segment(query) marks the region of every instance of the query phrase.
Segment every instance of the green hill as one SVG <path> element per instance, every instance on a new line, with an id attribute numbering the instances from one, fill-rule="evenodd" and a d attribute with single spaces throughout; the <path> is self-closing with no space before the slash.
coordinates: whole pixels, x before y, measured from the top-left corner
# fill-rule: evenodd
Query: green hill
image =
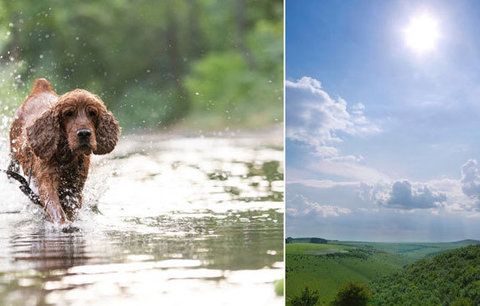
<path id="1" fill-rule="evenodd" d="M 471 245 L 480 244 L 478 240 L 467 239 L 459 241 L 451 242 L 425 243 L 394 243 L 372 242 L 349 242 L 347 241 L 337 242 L 337 244 L 360 247 L 369 247 L 386 252 L 405 256 L 412 261 L 439 254 L 448 250 Z"/>
<path id="2" fill-rule="evenodd" d="M 318 290 L 320 294 L 320 302 L 324 304 L 332 301 L 339 288 L 347 281 L 360 281 L 366 283 L 378 277 L 390 274 L 402 268 L 408 261 L 403 257 L 395 254 L 391 254 L 370 248 L 364 248 L 333 244 L 318 244 L 295 243 L 286 245 L 286 286 L 287 304 L 292 297 L 300 294 L 303 288 L 307 286 L 312 289 Z"/>
<path id="3" fill-rule="evenodd" d="M 471 305 L 480 305 L 480 246 L 478 244 L 449 251 L 431 258 L 418 261 L 408 266 L 400 271 L 389 276 L 384 277 L 372 283 L 374 294 L 374 305 L 451 305 L 456 301 L 461 299 L 471 302 Z"/>
<path id="4" fill-rule="evenodd" d="M 342 245 L 330 244 L 303 243 L 294 243 L 287 246 L 288 254 L 293 255 L 321 255 L 339 253 L 344 253 L 349 251 L 347 250 L 352 250 L 356 247 Z"/>
<path id="5" fill-rule="evenodd" d="M 316 237 L 311 237 L 297 238 L 287 237 L 286 240 L 286 244 L 293 243 L 312 243 L 325 244 L 329 242 L 327 239 L 320 238 Z"/>
<path id="6" fill-rule="evenodd" d="M 297 242 L 286 244 L 286 296 L 288 305 L 291 298 L 300 294 L 303 289 L 307 286 L 311 289 L 319 291 L 320 299 L 320 305 L 326 305 L 332 301 L 338 290 L 342 285 L 349 281 L 362 282 L 370 285 L 378 279 L 387 279 L 391 275 L 400 275 L 405 267 L 421 259 L 427 259 L 452 249 L 457 249 L 469 245 L 479 244 L 480 242 L 475 240 L 465 240 L 456 242 L 438 243 L 387 243 L 365 242 L 330 241 L 326 244 L 306 243 Z M 384 292 L 378 283 L 374 283 L 378 293 Z"/>

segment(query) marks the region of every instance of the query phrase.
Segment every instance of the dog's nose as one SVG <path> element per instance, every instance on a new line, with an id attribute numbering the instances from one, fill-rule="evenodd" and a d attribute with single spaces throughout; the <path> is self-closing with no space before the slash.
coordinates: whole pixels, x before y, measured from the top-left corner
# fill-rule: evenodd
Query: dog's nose
<path id="1" fill-rule="evenodd" d="M 91 136 L 91 130 L 87 129 L 79 129 L 77 132 L 77 136 L 80 138 L 87 138 Z"/>

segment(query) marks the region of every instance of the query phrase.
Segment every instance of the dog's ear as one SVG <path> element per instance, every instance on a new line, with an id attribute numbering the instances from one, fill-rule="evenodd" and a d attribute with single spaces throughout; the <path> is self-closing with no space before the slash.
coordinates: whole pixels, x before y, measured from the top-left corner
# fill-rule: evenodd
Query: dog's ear
<path id="1" fill-rule="evenodd" d="M 120 132 L 120 130 L 118 122 L 110 111 L 103 110 L 100 115 L 98 119 L 98 125 L 96 129 L 96 136 L 97 148 L 92 152 L 98 155 L 110 153 L 116 145 Z"/>
<path id="2" fill-rule="evenodd" d="M 41 117 L 36 120 L 33 125 L 26 128 L 28 142 L 30 143 L 35 155 L 42 159 L 47 160 L 51 158 L 57 149 L 58 144 L 59 140 L 60 130 L 60 126 L 58 118 L 53 110 L 49 110 L 44 112 Z"/>

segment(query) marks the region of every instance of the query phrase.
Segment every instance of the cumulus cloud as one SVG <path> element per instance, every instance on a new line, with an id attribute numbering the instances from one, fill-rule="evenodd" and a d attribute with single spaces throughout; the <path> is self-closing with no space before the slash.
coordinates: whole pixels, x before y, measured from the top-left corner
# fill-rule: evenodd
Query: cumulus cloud
<path id="1" fill-rule="evenodd" d="M 302 216 L 309 215 L 313 214 L 324 218 L 331 217 L 337 217 L 341 215 L 349 214 L 352 212 L 349 208 L 339 207 L 331 205 L 323 205 L 313 201 L 308 200 L 304 195 L 296 194 L 291 196 L 289 200 L 287 200 L 287 214 L 291 216 Z"/>
<path id="2" fill-rule="evenodd" d="M 431 187 L 425 185 L 413 186 L 409 181 L 403 180 L 405 181 L 397 181 L 392 184 L 388 193 L 376 193 L 377 203 L 385 207 L 410 210 L 415 209 L 425 209 L 441 207 L 443 203 L 447 201 L 447 197 L 445 193 L 434 191 L 432 191 Z"/>
<path id="3" fill-rule="evenodd" d="M 364 114 L 365 108 L 364 104 L 358 103 L 348 107 L 347 102 L 340 98 L 336 100 L 330 97 L 328 93 L 322 89 L 321 84 L 318 80 L 308 77 L 304 77 L 295 82 L 286 81 L 286 117 L 286 137 L 291 140 L 297 141 L 314 148 L 315 153 L 324 158 L 331 159 L 337 159 L 342 158 L 339 153 L 335 145 L 342 141 L 342 134 L 359 136 L 377 133 L 380 131 L 379 127 L 366 118 Z M 351 156 L 347 156 L 348 159 L 357 159 L 357 157 Z"/>
<path id="4" fill-rule="evenodd" d="M 475 159 L 470 159 L 462 166 L 461 171 L 462 176 L 461 180 L 462 190 L 464 194 L 475 201 L 475 204 L 479 209 L 480 205 L 480 171 L 478 163 Z"/>

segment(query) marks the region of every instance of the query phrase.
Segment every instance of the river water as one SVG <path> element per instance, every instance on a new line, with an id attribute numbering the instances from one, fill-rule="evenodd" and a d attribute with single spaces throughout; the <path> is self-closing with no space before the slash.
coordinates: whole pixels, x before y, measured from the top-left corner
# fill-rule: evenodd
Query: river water
<path id="1" fill-rule="evenodd" d="M 85 192 L 85 205 L 74 224 L 80 231 L 65 234 L 58 228 L 47 222 L 42 211 L 29 202 L 19 190 L 16 183 L 0 174 L 0 305 L 284 305 L 284 298 L 275 294 L 274 283 L 283 277 L 283 157 L 280 130 L 258 136 L 254 134 L 192 137 L 177 133 L 123 136 L 114 152 L 108 155 L 94 158 Z M 0 141 L 0 168 L 6 168 L 8 149 L 4 137 Z"/>

